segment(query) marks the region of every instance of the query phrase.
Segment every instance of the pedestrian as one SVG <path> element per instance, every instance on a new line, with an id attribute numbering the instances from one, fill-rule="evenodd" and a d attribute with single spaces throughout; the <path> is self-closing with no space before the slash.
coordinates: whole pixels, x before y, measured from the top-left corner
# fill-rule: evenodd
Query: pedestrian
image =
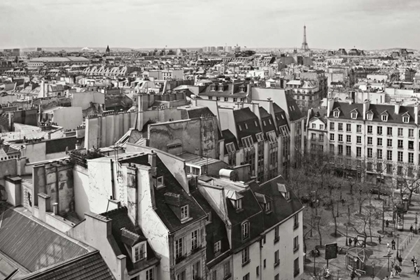
<path id="1" fill-rule="evenodd" d="M 414 266 L 414 273 L 417 274 L 418 267 L 416 263 Z"/>
<path id="2" fill-rule="evenodd" d="M 413 256 L 411 260 L 414 267 L 415 263 L 415 256 Z"/>
<path id="3" fill-rule="evenodd" d="M 387 228 L 388 226 L 389 228 L 389 221 L 387 219 L 385 223 Z"/>
<path id="4" fill-rule="evenodd" d="M 379 243 L 380 245 L 382 240 L 380 234 L 378 237 L 378 238 Z"/>
<path id="5" fill-rule="evenodd" d="M 357 237 L 354 237 L 354 246 L 356 246 L 358 241 Z"/>
<path id="6" fill-rule="evenodd" d="M 420 275 L 420 269 L 418 267 L 417 272 L 417 277 L 419 277 Z"/>
<path id="7" fill-rule="evenodd" d="M 400 266 L 402 266 L 402 262 L 403 260 L 400 254 L 398 257 L 397 255 L 397 258 L 399 262 Z"/>
<path id="8" fill-rule="evenodd" d="M 394 238 L 391 242 L 392 246 L 392 250 L 395 250 L 395 242 Z"/>
<path id="9" fill-rule="evenodd" d="M 350 236 L 349 241 L 349 245 L 351 248 L 352 244 L 352 238 Z"/>
<path id="10" fill-rule="evenodd" d="M 413 225 L 411 225 L 410 228 L 410 232 L 413 232 Z"/>

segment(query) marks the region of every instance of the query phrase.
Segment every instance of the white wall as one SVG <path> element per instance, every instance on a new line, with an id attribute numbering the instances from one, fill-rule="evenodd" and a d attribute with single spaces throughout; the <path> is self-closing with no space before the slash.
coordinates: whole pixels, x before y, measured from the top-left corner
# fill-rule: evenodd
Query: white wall
<path id="1" fill-rule="evenodd" d="M 82 108 L 80 107 L 62 107 L 54 111 L 54 120 L 57 124 L 65 129 L 74 129 L 81 125 L 83 121 L 83 117 Z"/>

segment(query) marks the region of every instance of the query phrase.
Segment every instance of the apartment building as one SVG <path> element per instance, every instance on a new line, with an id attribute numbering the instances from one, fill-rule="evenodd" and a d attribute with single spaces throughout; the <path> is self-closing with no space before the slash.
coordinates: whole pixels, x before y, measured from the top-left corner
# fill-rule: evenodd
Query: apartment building
<path id="1" fill-rule="evenodd" d="M 403 106 L 399 104 L 372 104 L 367 100 L 363 104 L 348 102 L 335 102 L 329 99 L 326 116 L 321 120 L 316 116 L 311 116 L 308 122 L 308 144 L 313 145 L 323 143 L 324 148 L 335 158 L 335 164 L 345 170 L 369 182 L 373 182 L 381 175 L 388 184 L 396 186 L 403 180 L 414 180 L 418 176 L 419 151 L 418 105 L 410 106 Z"/>
<path id="2" fill-rule="evenodd" d="M 197 191 L 192 193 L 198 201 L 203 201 L 204 208 L 211 208 L 209 212 L 213 213 L 208 226 L 212 231 L 207 233 L 207 250 L 213 258 L 208 258 L 207 265 L 209 270 L 208 279 L 273 279 L 277 280 L 296 279 L 303 273 L 303 246 L 299 245 L 303 243 L 301 204 L 297 198 L 287 188 L 284 183 L 284 179 L 277 177 L 261 185 L 254 182 L 249 184 L 232 181 L 225 177 L 213 178 L 207 176 L 198 178 Z M 225 226 L 221 226 L 219 218 L 224 222 Z M 212 221 L 215 213 L 216 219 Z"/>

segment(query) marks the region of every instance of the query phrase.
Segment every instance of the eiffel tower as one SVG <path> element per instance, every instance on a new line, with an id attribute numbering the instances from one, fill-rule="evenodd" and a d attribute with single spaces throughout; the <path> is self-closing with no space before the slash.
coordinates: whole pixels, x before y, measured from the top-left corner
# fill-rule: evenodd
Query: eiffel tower
<path id="1" fill-rule="evenodd" d="M 306 39 L 306 24 L 304 27 L 304 37 L 301 49 L 306 52 L 307 51 L 309 51 L 310 50 Z"/>

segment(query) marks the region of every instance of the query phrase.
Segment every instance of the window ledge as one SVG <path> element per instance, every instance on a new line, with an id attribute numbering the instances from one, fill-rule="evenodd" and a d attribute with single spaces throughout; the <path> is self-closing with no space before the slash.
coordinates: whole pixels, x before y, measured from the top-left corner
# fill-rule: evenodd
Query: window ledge
<path id="1" fill-rule="evenodd" d="M 246 262 L 242 263 L 242 267 L 243 267 L 250 263 L 250 259 L 249 258 Z"/>
<path id="2" fill-rule="evenodd" d="M 274 267 L 275 267 L 279 266 L 280 262 L 279 261 L 275 263 L 274 262 Z"/>

